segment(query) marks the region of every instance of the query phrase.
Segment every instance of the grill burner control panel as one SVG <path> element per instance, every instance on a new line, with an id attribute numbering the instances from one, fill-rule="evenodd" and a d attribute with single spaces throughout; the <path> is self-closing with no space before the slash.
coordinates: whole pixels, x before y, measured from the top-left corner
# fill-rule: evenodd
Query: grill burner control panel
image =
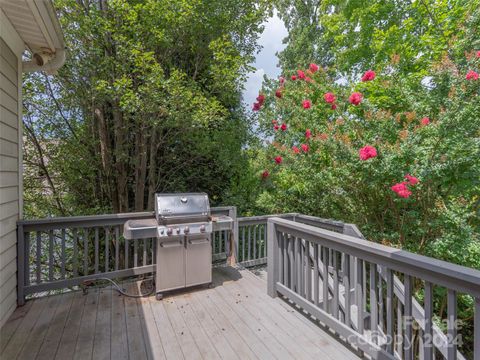
<path id="1" fill-rule="evenodd" d="M 213 228 L 212 223 L 190 223 L 187 225 L 183 224 L 179 225 L 161 226 L 157 226 L 157 237 L 165 237 L 178 236 L 191 235 L 208 234 L 212 232 Z"/>

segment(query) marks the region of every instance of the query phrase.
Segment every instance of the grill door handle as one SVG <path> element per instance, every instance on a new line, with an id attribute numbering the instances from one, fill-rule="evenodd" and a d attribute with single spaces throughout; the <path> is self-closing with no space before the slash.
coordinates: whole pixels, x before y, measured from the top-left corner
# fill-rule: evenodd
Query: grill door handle
<path id="1" fill-rule="evenodd" d="M 196 244 L 200 244 L 209 243 L 209 240 L 207 239 L 198 239 L 196 240 L 189 240 L 189 244 L 196 245 Z"/>
<path id="2" fill-rule="evenodd" d="M 183 246 L 183 241 L 170 241 L 168 242 L 164 242 L 160 243 L 160 246 L 164 248 L 169 248 L 174 247 Z"/>

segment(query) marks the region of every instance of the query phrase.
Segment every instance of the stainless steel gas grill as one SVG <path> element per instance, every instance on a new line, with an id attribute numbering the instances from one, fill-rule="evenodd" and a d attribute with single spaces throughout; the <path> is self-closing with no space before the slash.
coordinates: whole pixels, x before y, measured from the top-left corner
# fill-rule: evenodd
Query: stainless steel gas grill
<path id="1" fill-rule="evenodd" d="M 204 193 L 155 194 L 155 219 L 130 220 L 125 223 L 124 230 L 124 237 L 128 239 L 149 238 L 154 237 L 158 239 L 156 255 L 156 291 L 157 299 L 162 299 L 164 292 L 185 287 L 203 284 L 210 284 L 212 280 L 211 264 L 212 260 L 212 232 L 218 230 L 232 230 L 234 220 L 226 216 L 217 217 L 212 219 L 209 202 L 208 195 Z"/>

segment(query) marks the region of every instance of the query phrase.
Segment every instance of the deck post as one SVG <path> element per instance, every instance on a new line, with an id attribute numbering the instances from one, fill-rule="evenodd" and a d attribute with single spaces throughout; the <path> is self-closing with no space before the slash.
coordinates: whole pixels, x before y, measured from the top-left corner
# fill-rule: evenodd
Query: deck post
<path id="1" fill-rule="evenodd" d="M 229 242 L 229 252 L 227 255 L 227 265 L 234 266 L 237 262 L 239 238 L 239 229 L 237 213 L 237 207 L 232 207 L 229 211 L 229 215 L 233 220 L 233 228 L 228 240 Z"/>
<path id="2" fill-rule="evenodd" d="M 277 297 L 276 283 L 278 280 L 279 271 L 278 258 L 278 240 L 276 232 L 274 223 L 269 219 L 267 223 L 267 278 L 268 282 L 267 291 L 268 295 L 272 297 Z"/>
<path id="3" fill-rule="evenodd" d="M 17 305 L 22 307 L 25 303 L 24 285 L 25 283 L 25 266 L 26 258 L 28 262 L 28 260 L 25 256 L 25 251 L 24 232 L 23 225 L 19 224 L 17 227 Z"/>

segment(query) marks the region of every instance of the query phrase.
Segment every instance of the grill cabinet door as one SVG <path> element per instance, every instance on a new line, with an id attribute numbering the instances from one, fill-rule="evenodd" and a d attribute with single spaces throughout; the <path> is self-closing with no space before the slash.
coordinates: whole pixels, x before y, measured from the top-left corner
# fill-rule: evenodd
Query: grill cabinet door
<path id="1" fill-rule="evenodd" d="M 185 287 L 185 250 L 184 239 L 183 238 L 169 239 L 159 239 L 157 246 L 157 253 L 156 292 L 160 292 Z"/>
<path id="2" fill-rule="evenodd" d="M 203 235 L 196 237 L 188 237 L 186 247 L 186 286 L 190 286 L 208 283 L 212 282 L 212 258 L 211 237 Z"/>

